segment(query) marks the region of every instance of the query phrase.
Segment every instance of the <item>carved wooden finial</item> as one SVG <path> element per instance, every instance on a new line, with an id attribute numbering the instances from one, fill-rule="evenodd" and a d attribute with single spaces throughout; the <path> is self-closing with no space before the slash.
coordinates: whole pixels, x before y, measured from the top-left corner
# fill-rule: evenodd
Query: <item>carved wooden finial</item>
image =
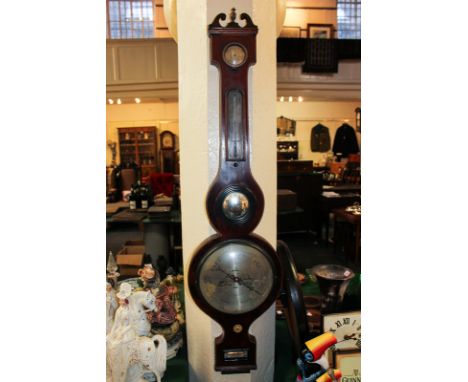
<path id="1" fill-rule="evenodd" d="M 236 13 L 236 9 L 233 7 L 231 10 L 229 17 L 230 17 L 231 22 L 234 22 L 237 16 Z"/>
<path id="2" fill-rule="evenodd" d="M 231 28 L 241 28 L 241 26 L 235 21 L 237 17 L 237 13 L 234 7 L 230 10 L 229 17 L 230 21 L 224 26 L 220 25 L 220 20 L 224 21 L 227 17 L 225 13 L 221 13 L 216 16 L 213 21 L 209 26 L 209 29 L 222 28 L 226 27 Z M 244 27 L 251 27 L 256 28 L 251 19 L 246 13 L 240 13 L 240 20 L 244 20 L 246 22 Z"/>

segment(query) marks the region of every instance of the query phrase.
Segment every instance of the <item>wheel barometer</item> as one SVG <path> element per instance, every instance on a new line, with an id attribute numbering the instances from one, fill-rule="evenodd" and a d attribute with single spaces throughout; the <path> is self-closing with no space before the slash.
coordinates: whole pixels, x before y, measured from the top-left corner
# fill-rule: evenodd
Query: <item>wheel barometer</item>
<path id="1" fill-rule="evenodd" d="M 195 302 L 203 311 L 222 326 L 223 333 L 215 339 L 215 370 L 224 373 L 245 373 L 256 368 L 256 338 L 247 332 L 253 321 L 272 305 L 278 293 L 281 276 L 280 264 L 276 252 L 266 240 L 253 233 L 263 214 L 264 202 L 263 193 L 251 173 L 248 116 L 248 70 L 256 61 L 256 37 L 258 29 L 247 14 L 243 13 L 239 16 L 246 24 L 241 27 L 236 21 L 236 11 L 232 8 L 229 21 L 224 27 L 219 23 L 227 18 L 225 13 L 218 14 L 207 29 L 211 42 L 211 64 L 216 65 L 220 73 L 220 147 L 218 172 L 208 192 L 206 199 L 207 214 L 212 225 L 218 233 L 210 237 L 199 246 L 192 259 L 189 269 L 189 280 L 190 291 Z"/>

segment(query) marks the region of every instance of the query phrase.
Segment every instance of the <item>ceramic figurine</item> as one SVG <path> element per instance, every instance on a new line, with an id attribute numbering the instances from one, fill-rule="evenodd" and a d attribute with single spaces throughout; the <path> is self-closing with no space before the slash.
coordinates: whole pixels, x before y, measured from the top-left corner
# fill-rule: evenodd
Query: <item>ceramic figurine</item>
<path id="1" fill-rule="evenodd" d="M 151 323 L 162 325 L 169 325 L 173 323 L 176 319 L 176 315 L 177 313 L 173 303 L 170 287 L 164 286 L 160 286 L 159 292 L 157 296 L 156 303 L 157 309 L 153 311 L 150 317 Z"/>
<path id="2" fill-rule="evenodd" d="M 184 344 L 181 327 L 184 323 L 184 317 L 182 305 L 179 299 L 178 288 L 178 284 L 184 280 L 182 275 L 175 276 L 169 274 L 165 279 L 161 281 L 157 296 L 157 302 L 158 310 L 151 313 L 149 318 L 152 325 L 151 333 L 163 335 L 167 342 L 167 360 L 176 356 L 178 351 Z"/>
<path id="3" fill-rule="evenodd" d="M 171 297 L 173 305 L 175 309 L 176 313 L 176 318 L 181 325 L 185 323 L 184 315 L 181 302 L 180 302 L 177 283 L 183 282 L 183 276 L 181 275 L 174 276 L 170 274 L 161 282 L 161 285 L 164 285 L 168 287 L 168 292 Z"/>
<path id="4" fill-rule="evenodd" d="M 112 328 L 114 322 L 114 318 L 115 312 L 118 306 L 115 290 L 114 290 L 111 282 L 107 282 L 106 285 L 106 335 L 107 333 L 108 335 Z"/>
<path id="5" fill-rule="evenodd" d="M 134 291 L 130 283 L 122 283 L 117 296 L 120 305 L 115 314 L 114 324 L 107 338 L 107 382 L 141 382 L 144 375 L 154 373 L 156 380 L 160 382 L 166 369 L 167 343 L 164 337 L 160 335 L 149 337 L 151 326 L 145 315 L 156 308 L 156 297 L 149 291 Z"/>
<path id="6" fill-rule="evenodd" d="M 159 287 L 160 279 L 159 272 L 155 269 L 153 268 L 152 264 L 144 264 L 144 267 L 139 269 L 137 274 L 141 277 L 139 279 L 139 283 L 143 289 L 154 289 Z"/>

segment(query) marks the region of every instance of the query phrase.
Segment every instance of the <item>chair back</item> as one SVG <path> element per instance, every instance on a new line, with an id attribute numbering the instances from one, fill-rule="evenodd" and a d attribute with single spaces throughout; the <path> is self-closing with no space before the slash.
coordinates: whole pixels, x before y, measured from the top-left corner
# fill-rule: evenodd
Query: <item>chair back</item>
<path id="1" fill-rule="evenodd" d="M 137 179 L 136 178 L 136 173 L 134 169 L 132 168 L 126 168 L 121 170 L 121 190 L 124 191 L 130 190 L 132 185 L 136 183 Z"/>

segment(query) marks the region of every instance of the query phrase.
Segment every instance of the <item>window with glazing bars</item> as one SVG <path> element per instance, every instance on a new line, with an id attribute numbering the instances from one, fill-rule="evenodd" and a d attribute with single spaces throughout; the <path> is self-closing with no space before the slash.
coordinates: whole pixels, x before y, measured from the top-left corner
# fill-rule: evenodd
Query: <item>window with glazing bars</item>
<path id="1" fill-rule="evenodd" d="M 154 37 L 154 21 L 153 4 L 152 0 L 106 0 L 107 4 L 107 39 L 114 39 L 150 38 Z"/>
<path id="2" fill-rule="evenodd" d="M 361 39 L 361 0 L 337 0 L 337 13 L 338 35 L 338 39 Z"/>

